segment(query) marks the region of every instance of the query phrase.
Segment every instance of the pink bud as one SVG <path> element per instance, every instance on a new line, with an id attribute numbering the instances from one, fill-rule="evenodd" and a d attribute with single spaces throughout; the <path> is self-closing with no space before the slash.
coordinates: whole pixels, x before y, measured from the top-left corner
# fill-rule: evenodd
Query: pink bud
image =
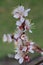
<path id="1" fill-rule="evenodd" d="M 25 61 L 28 62 L 30 61 L 30 58 L 26 55 L 24 58 Z"/>

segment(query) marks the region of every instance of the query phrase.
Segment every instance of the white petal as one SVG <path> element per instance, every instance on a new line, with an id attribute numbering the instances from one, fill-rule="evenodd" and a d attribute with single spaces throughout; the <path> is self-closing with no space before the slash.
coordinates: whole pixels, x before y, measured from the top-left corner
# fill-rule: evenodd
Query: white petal
<path id="1" fill-rule="evenodd" d="M 29 29 L 30 27 L 30 21 L 27 19 L 25 22 L 27 28 Z"/>
<path id="2" fill-rule="evenodd" d="M 17 26 L 21 26 L 21 22 L 19 21 L 17 21 L 16 24 Z"/>
<path id="3" fill-rule="evenodd" d="M 17 12 L 13 17 L 18 19 L 19 18 L 19 14 Z"/>
<path id="4" fill-rule="evenodd" d="M 22 12 L 24 11 L 24 6 L 19 6 L 18 9 L 21 13 Z"/>
<path id="5" fill-rule="evenodd" d="M 31 45 L 30 44 L 29 49 L 28 51 L 32 53 L 34 53 L 33 46 Z"/>
<path id="6" fill-rule="evenodd" d="M 22 17 L 21 16 L 20 22 L 23 23 L 25 19 Z"/>
<path id="7" fill-rule="evenodd" d="M 19 59 L 19 64 L 22 64 L 24 60 L 22 57 Z"/>
<path id="8" fill-rule="evenodd" d="M 25 17 L 29 15 L 28 14 L 27 12 L 24 12 L 24 15 Z"/>
<path id="9" fill-rule="evenodd" d="M 18 33 L 13 36 L 17 39 L 18 37 L 19 39 L 20 34 Z"/>
<path id="10" fill-rule="evenodd" d="M 18 46 L 19 48 L 21 44 L 22 46 L 22 40 L 20 39 L 18 39 Z"/>
<path id="11" fill-rule="evenodd" d="M 28 13 L 29 12 L 30 12 L 31 9 L 28 9 L 24 11 Z"/>
<path id="12" fill-rule="evenodd" d="M 7 34 L 7 40 L 9 43 L 12 42 L 12 39 L 10 34 Z"/>
<path id="13" fill-rule="evenodd" d="M 35 44 L 33 43 L 35 42 L 30 42 L 31 45 Z"/>
<path id="14" fill-rule="evenodd" d="M 31 48 L 29 51 L 30 53 L 34 53 L 34 52 Z"/>
<path id="15" fill-rule="evenodd" d="M 43 52 L 41 52 L 41 55 L 43 55 Z"/>
<path id="16" fill-rule="evenodd" d="M 18 60 L 20 57 L 19 53 L 18 55 L 17 53 L 15 56 L 15 60 L 16 58 Z"/>
<path id="17" fill-rule="evenodd" d="M 29 13 L 30 9 L 28 9 L 24 11 L 24 15 L 25 17 L 28 16 L 28 11 Z"/>
<path id="18" fill-rule="evenodd" d="M 17 39 L 18 38 L 18 34 L 16 34 L 13 36 Z"/>
<path id="19" fill-rule="evenodd" d="M 16 34 L 14 36 L 16 39 L 20 37 L 22 33 L 22 30 L 18 29 L 16 32 Z"/>
<path id="20" fill-rule="evenodd" d="M 29 30 L 30 33 L 32 33 L 32 30 Z"/>
<path id="21" fill-rule="evenodd" d="M 33 45 L 28 46 L 31 48 L 29 49 L 33 49 Z"/>
<path id="22" fill-rule="evenodd" d="M 25 47 L 23 47 L 22 51 L 25 51 L 25 53 L 27 49 L 26 45 Z"/>
<path id="23" fill-rule="evenodd" d="M 27 19 L 26 21 L 25 19 L 25 23 L 28 27 L 30 25 L 30 21 Z"/>
<path id="24" fill-rule="evenodd" d="M 7 41 L 7 37 L 5 33 L 3 36 L 3 42 L 6 42 Z"/>

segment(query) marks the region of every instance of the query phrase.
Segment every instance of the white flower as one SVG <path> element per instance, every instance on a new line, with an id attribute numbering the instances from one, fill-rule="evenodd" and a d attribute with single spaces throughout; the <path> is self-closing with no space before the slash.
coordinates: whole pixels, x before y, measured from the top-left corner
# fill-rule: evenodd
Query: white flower
<path id="1" fill-rule="evenodd" d="M 21 24 L 22 23 L 26 20 L 22 17 L 20 19 Z"/>
<path id="2" fill-rule="evenodd" d="M 28 39 L 26 35 L 24 33 L 21 37 L 22 40 L 27 41 L 28 41 Z"/>
<path id="3" fill-rule="evenodd" d="M 19 6 L 15 9 L 14 9 L 12 13 L 14 18 L 20 18 L 24 16 L 24 17 L 28 16 L 28 11 L 29 13 L 30 9 L 25 10 L 24 7 L 25 6 Z"/>
<path id="4" fill-rule="evenodd" d="M 22 17 L 21 19 L 16 22 L 17 27 L 18 26 L 21 26 L 25 19 Z"/>
<path id="5" fill-rule="evenodd" d="M 5 33 L 3 36 L 3 42 L 6 42 L 7 41 L 7 37 Z"/>
<path id="6" fill-rule="evenodd" d="M 19 46 L 19 49 L 22 44 L 22 40 L 20 39 L 18 39 L 17 44 L 18 48 Z"/>
<path id="7" fill-rule="evenodd" d="M 27 47 L 25 45 L 22 50 L 23 51 L 25 51 L 26 53 Z"/>
<path id="8" fill-rule="evenodd" d="M 35 52 L 31 49 L 29 49 L 30 54 L 31 53 L 33 53 Z"/>
<path id="9" fill-rule="evenodd" d="M 15 56 L 15 60 L 16 58 L 18 60 L 21 56 L 18 54 L 16 54 Z"/>
<path id="10" fill-rule="evenodd" d="M 34 53 L 33 46 L 34 45 L 32 45 L 28 46 L 29 49 L 28 50 L 29 52 Z"/>
<path id="11" fill-rule="evenodd" d="M 30 12 L 30 9 L 28 9 L 24 11 L 24 17 L 28 16 L 28 12 Z"/>
<path id="12" fill-rule="evenodd" d="M 16 24 L 17 26 L 21 26 L 22 23 L 19 21 L 17 21 Z"/>
<path id="13" fill-rule="evenodd" d="M 12 39 L 10 34 L 7 34 L 7 40 L 9 43 L 12 42 Z"/>
<path id="14" fill-rule="evenodd" d="M 14 36 L 15 39 L 17 39 L 21 36 L 22 32 L 22 30 L 20 30 L 19 27 Z"/>
<path id="15" fill-rule="evenodd" d="M 19 64 L 22 64 L 24 60 L 23 57 L 20 56 L 20 54 L 16 54 L 15 57 L 16 60 L 19 60 Z"/>
<path id="16" fill-rule="evenodd" d="M 32 26 L 29 20 L 27 19 L 25 20 L 24 18 L 25 24 L 24 28 L 25 27 L 24 33 L 26 30 L 29 30 L 30 34 L 31 32 L 32 34 L 31 27 Z"/>
<path id="17" fill-rule="evenodd" d="M 31 29 L 31 25 L 29 20 L 27 20 L 29 19 L 25 20 L 25 30 L 29 30 L 30 33 L 32 33 Z"/>
<path id="18" fill-rule="evenodd" d="M 19 64 L 22 64 L 24 60 L 22 56 L 19 60 Z"/>
<path id="19" fill-rule="evenodd" d="M 17 51 L 19 52 L 15 55 L 15 59 L 18 60 L 19 60 L 19 64 L 22 64 L 24 60 L 24 58 L 22 56 L 22 52 L 21 51 Z"/>
<path id="20" fill-rule="evenodd" d="M 16 39 L 18 39 L 19 38 L 21 34 L 17 33 L 14 35 L 15 40 Z"/>

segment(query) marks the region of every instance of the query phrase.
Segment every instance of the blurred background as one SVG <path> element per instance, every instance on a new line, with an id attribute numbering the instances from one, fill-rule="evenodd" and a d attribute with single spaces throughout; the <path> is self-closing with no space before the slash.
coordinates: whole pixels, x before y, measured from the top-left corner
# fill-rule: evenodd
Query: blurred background
<path id="1" fill-rule="evenodd" d="M 0 59 L 6 56 L 8 55 L 6 54 L 13 53 L 14 53 L 14 44 L 13 43 L 9 44 L 11 43 L 4 43 L 2 40 L 3 34 L 6 33 L 4 34 L 10 33 L 14 33 L 14 32 L 16 29 L 16 24 L 15 26 L 16 20 L 17 19 L 13 18 L 13 15 L 11 14 L 14 8 L 15 8 L 19 5 L 21 4 L 22 5 L 26 8 L 24 9 L 31 8 L 31 10 L 27 18 L 32 20 L 31 21 L 33 24 L 34 22 L 35 29 L 32 29 L 33 33 L 31 35 L 28 31 L 28 35 L 29 39 L 30 39 L 35 42 L 37 43 L 35 44 L 38 44 L 42 49 L 43 47 L 43 0 L 0 0 Z M 35 54 L 31 54 L 32 57 L 38 55 L 36 52 Z"/>

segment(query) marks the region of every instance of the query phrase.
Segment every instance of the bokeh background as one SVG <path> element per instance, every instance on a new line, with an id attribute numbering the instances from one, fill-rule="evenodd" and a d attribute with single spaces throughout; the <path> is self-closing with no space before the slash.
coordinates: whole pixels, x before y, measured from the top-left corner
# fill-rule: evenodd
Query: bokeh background
<path id="1" fill-rule="evenodd" d="M 3 34 L 6 33 L 4 34 L 10 33 L 14 33 L 14 32 L 16 29 L 16 24 L 15 26 L 16 20 L 17 19 L 13 18 L 13 15 L 11 14 L 14 8 L 15 8 L 19 5 L 21 4 L 22 5 L 26 8 L 24 9 L 31 8 L 31 10 L 27 18 L 32 20 L 31 21 L 33 24 L 34 22 L 35 29 L 32 29 L 33 33 L 31 35 L 28 31 L 28 37 L 35 42 L 42 48 L 43 48 L 43 0 L 0 0 L 0 59 L 6 56 L 8 55 L 6 54 L 13 53 L 14 53 L 14 44 L 13 43 L 9 44 L 11 43 L 4 43 L 2 40 Z M 31 54 L 32 57 L 36 56 L 37 55 L 38 55 L 36 52 L 35 54 Z"/>

